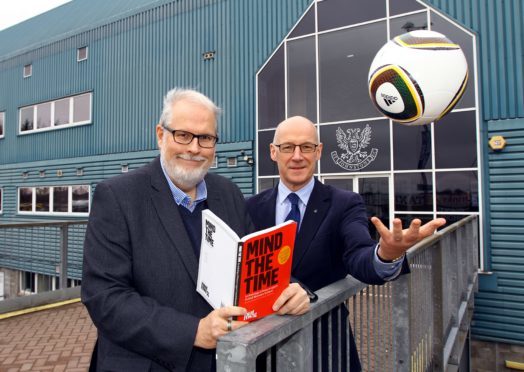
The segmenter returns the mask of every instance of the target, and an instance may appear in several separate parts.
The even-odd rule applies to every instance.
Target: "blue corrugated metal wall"
[[[479,64],[479,79],[481,83],[481,110],[484,121],[481,136],[483,143],[484,188],[486,200],[485,227],[486,266],[493,274],[481,274],[480,289],[475,299],[475,311],[472,331],[474,337],[487,340],[524,344],[524,237],[524,155],[524,80],[523,56],[524,44],[524,11],[522,0],[427,0],[434,6],[477,33]],[[509,144],[500,152],[490,151],[487,142],[492,135],[503,135]]]
[[[478,49],[480,60],[479,68],[482,93],[481,101],[484,120],[509,119],[513,118],[524,117],[524,62],[523,58],[524,42],[524,6],[522,0],[423,0],[427,3],[442,11],[477,33]]]
[[[11,89],[0,91],[0,110],[6,110],[5,138],[0,141],[0,158],[3,164],[149,150],[156,148],[154,127],[161,109],[162,95],[172,86],[189,86],[197,88],[215,100],[225,109],[220,125],[220,138],[226,142],[250,141],[254,138],[255,116],[255,72],[286,33],[308,4],[309,0],[280,1],[276,0],[260,0],[254,1],[231,0],[227,1],[204,1],[208,5],[200,7],[194,5],[203,1],[182,1],[172,2],[82,33],[0,62],[0,82]],[[17,135],[17,109],[21,106],[54,99],[84,91],[93,91],[93,125],[84,126],[21,136]],[[89,60],[76,63],[76,48],[84,45],[89,47]],[[22,79],[22,67],[28,63],[33,63],[33,76],[26,79]],[[208,51],[216,51],[215,59],[204,61],[202,54]],[[181,11],[191,5],[192,12]]]

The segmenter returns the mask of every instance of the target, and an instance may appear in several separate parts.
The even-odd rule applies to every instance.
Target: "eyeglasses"
[[[284,153],[294,153],[295,149],[297,146],[299,147],[301,152],[304,153],[313,153],[319,145],[317,144],[310,143],[306,143],[298,145],[290,143],[283,143],[283,144],[276,145],[278,144],[272,144],[277,147],[278,147],[281,152]]]
[[[187,145],[191,143],[196,136],[199,146],[203,148],[213,148],[218,141],[218,137],[207,134],[196,135],[190,132],[185,131],[181,130],[174,130],[167,127],[162,128],[168,131],[173,135],[174,141],[180,144]]]

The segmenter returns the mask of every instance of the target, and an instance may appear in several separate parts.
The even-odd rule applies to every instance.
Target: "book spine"
[[[234,305],[238,307],[239,301],[240,291],[241,285],[240,280],[241,282],[241,268],[243,251],[243,247],[244,243],[239,241],[237,249],[237,263],[235,273],[234,299]]]

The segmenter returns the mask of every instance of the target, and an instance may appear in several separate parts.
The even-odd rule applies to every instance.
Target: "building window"
[[[257,74],[257,148],[259,156],[257,162],[258,191],[273,187],[278,183],[278,169],[268,154],[268,148],[273,139],[277,124],[285,118],[295,115],[306,116],[314,122],[323,146],[323,155],[316,165],[319,181],[361,193],[366,203],[368,214],[376,215],[386,222],[394,216],[399,218],[406,224],[413,216],[425,221],[438,217],[445,217],[450,223],[456,216],[481,215],[482,211],[479,201],[482,183],[480,179],[477,135],[480,131],[477,118],[479,110],[476,104],[475,36],[419,2],[404,0],[393,1],[371,0],[366,2],[350,1],[320,1],[316,0]],[[423,126],[403,126],[381,116],[369,99],[367,77],[371,63],[377,52],[387,40],[406,32],[408,28],[427,29],[443,33],[462,47],[470,69],[469,81],[463,96],[453,110],[436,123]]]
[[[77,62],[87,60],[88,56],[88,47],[86,46],[82,47],[77,49]]]
[[[121,173],[126,173],[129,171],[129,167],[128,164],[124,164],[122,165],[121,166]]]
[[[216,155],[213,160],[213,162],[210,168],[218,168],[218,158]]]
[[[228,157],[227,160],[227,167],[236,167],[237,165],[237,158],[235,157]]]
[[[50,215],[58,214],[79,215],[86,215],[89,213],[90,197],[90,185],[73,185],[71,186],[53,186],[31,187],[20,187],[18,190],[18,212],[21,214],[32,214],[39,215],[43,214]]]
[[[34,293],[36,293],[37,290],[36,285],[36,274],[31,272],[27,272],[23,271],[20,276],[20,289],[21,295],[28,295]]]
[[[19,108],[19,130],[20,134],[25,134],[37,131],[59,129],[67,126],[88,124],[91,123],[92,93],[86,93],[64,98],[56,100],[45,102]]]
[[[0,112],[0,138],[3,138],[4,136],[4,126],[5,116],[5,112]]]
[[[28,78],[28,77],[32,76],[32,64],[27,64],[29,65],[25,65],[23,71],[23,76],[24,78]]]

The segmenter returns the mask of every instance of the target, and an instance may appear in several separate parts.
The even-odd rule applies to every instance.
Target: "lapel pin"
[[[316,209],[315,208],[313,212],[316,213],[317,213],[318,210]]]

